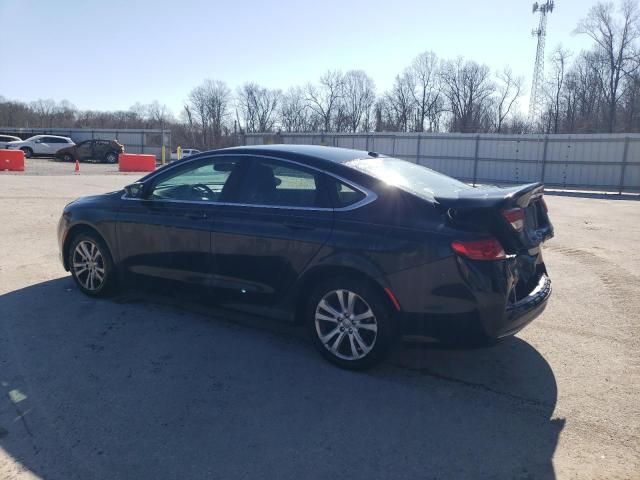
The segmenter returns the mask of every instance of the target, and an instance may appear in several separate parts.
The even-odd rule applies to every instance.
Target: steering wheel
[[[205,198],[211,198],[215,197],[215,192],[207,186],[203,184],[195,184],[191,186],[191,190],[194,195],[197,195],[200,199]]]

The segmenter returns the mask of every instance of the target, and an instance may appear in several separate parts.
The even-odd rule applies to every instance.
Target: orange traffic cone
[[[79,173],[80,171],[80,167],[79,160],[76,160],[75,165],[75,169],[74,173]]]

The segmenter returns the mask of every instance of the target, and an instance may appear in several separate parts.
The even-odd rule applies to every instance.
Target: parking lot
[[[116,190],[141,175],[117,173],[117,165],[82,164],[77,175],[72,164],[30,158],[26,173],[0,173],[0,390],[0,478],[88,479],[93,478],[383,478],[640,478],[640,254],[640,200],[598,195],[547,195],[547,201],[557,234],[544,248],[555,292],[545,313],[513,339],[487,349],[453,350],[427,344],[400,343],[385,364],[360,374],[338,369],[321,359],[298,327],[223,311],[185,293],[139,289],[105,300],[92,300],[79,293],[58,260],[55,227],[64,204],[79,196]]]

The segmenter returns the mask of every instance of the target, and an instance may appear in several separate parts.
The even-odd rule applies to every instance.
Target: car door
[[[248,302],[275,306],[329,237],[333,221],[333,212],[327,198],[324,174],[298,163],[263,157],[248,157],[242,181],[224,205],[219,205],[214,214],[212,241],[212,253],[213,271],[212,284],[221,303],[235,304]]]
[[[121,263],[127,271],[138,274],[201,285],[210,285],[212,269],[211,248],[211,230],[213,214],[217,205],[224,197],[225,191],[239,164],[232,158],[221,160],[206,158],[180,165],[165,172],[152,179],[145,187],[145,193],[142,198],[128,199],[124,198],[118,214],[117,231],[118,252]]]
[[[93,145],[92,159],[103,161],[108,151],[110,146],[110,142],[106,140],[94,140]]]
[[[50,149],[49,144],[49,137],[43,136],[37,138],[33,141],[31,146],[34,154],[39,155],[48,154]]]
[[[42,143],[40,143],[41,151],[37,152],[45,155],[53,155],[60,149],[64,147],[63,143],[67,143],[63,140],[56,137],[44,137]]]
[[[76,156],[78,160],[85,160],[93,158],[93,140],[87,140],[76,145]]]

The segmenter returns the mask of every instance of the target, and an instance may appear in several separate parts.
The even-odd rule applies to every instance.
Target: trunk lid
[[[504,188],[496,187],[482,187],[466,190],[460,190],[449,196],[444,195],[436,196],[439,208],[445,210],[452,225],[467,230],[484,231],[497,237],[501,242],[508,253],[517,253],[534,250],[542,243],[553,236],[553,227],[549,219],[543,196],[544,185],[539,182],[525,185]]]

